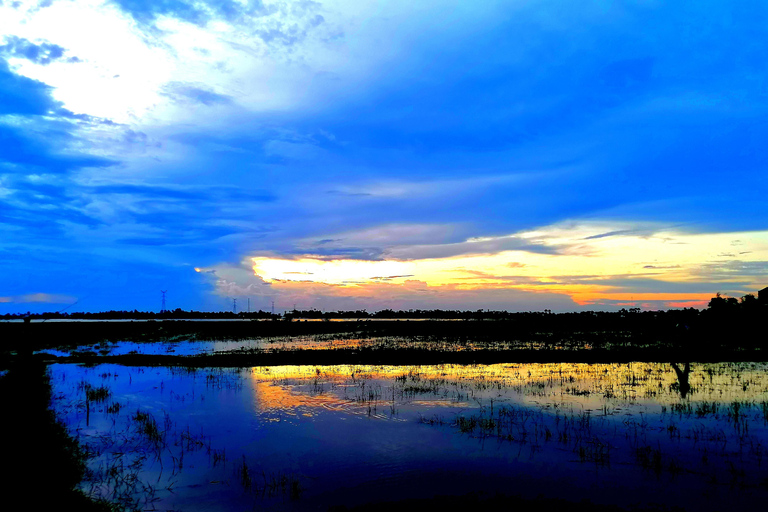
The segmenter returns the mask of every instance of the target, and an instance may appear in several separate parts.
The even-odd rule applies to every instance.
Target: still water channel
[[[139,509],[198,511],[263,509],[282,510],[326,510],[330,507],[475,492],[591,500],[597,503],[644,506],[655,503],[700,511],[762,506],[768,498],[768,363],[689,364],[633,363],[629,364],[525,364],[405,366],[293,366],[223,369],[57,364],[50,366],[56,414],[88,450],[90,475],[81,486],[86,493]]]

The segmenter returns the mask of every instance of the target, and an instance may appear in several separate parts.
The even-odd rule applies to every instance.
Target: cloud
[[[551,276],[560,284],[596,285],[610,288],[610,293],[655,293],[696,294],[700,293],[715,294],[714,287],[722,287],[732,290],[749,289],[750,281],[731,281],[714,283],[710,281],[673,281],[661,279],[651,279],[643,275],[606,275],[602,276]],[[661,278],[664,274],[659,274]]]
[[[346,244],[386,246],[406,244],[423,243],[431,240],[450,239],[457,227],[449,225],[421,224],[379,224],[364,229],[345,231],[321,240],[307,239],[300,242],[308,246],[319,244],[325,245],[342,242]]]
[[[101,196],[118,195],[131,197],[138,200],[155,201],[164,199],[181,201],[187,204],[191,202],[207,202],[214,203],[227,201],[240,203],[251,202],[271,202],[276,200],[275,196],[267,190],[238,188],[227,186],[220,186],[206,187],[191,185],[132,183],[112,183],[100,185],[84,185],[82,190]]]
[[[232,104],[232,98],[228,96],[216,93],[201,87],[186,83],[178,82],[173,82],[166,85],[164,89],[164,94],[178,101],[183,101],[202,104],[206,106],[223,105],[228,105]]]
[[[134,18],[138,23],[156,30],[169,18],[205,28],[212,22],[225,22],[234,26],[246,27],[250,29],[251,33],[271,47],[279,46],[290,47],[304,40],[310,31],[324,23],[326,19],[318,12],[320,4],[312,1],[294,2],[287,4],[275,2],[224,0],[200,0],[196,1],[178,0],[155,1],[151,0],[111,0],[114,4]]]
[[[521,285],[537,287],[538,286],[549,286],[567,284],[566,282],[561,282],[554,277],[519,275],[506,275],[461,268],[454,270],[466,275],[457,278],[458,280],[492,282],[501,282],[511,285]]]
[[[387,256],[397,259],[407,260],[441,258],[469,255],[496,254],[507,251],[521,251],[542,254],[549,254],[553,255],[561,253],[564,248],[553,245],[546,244],[513,235],[508,236],[492,237],[477,239],[470,239],[463,242],[444,244],[405,246],[391,248],[386,252]]]
[[[278,309],[292,309],[295,303],[298,309],[308,309],[312,308],[329,310],[350,309],[366,309],[370,310],[393,309],[504,309],[514,311],[542,310],[548,308],[559,310],[571,310],[579,308],[567,295],[547,292],[541,293],[515,289],[463,289],[454,285],[433,286],[416,279],[407,279],[394,283],[389,279],[409,277],[405,276],[390,276],[373,282],[338,284],[319,283],[305,280],[273,281],[267,285],[264,281],[248,272],[244,266],[215,266],[215,273],[206,273],[206,279],[214,285],[217,294],[223,297],[253,297],[258,307],[269,307],[268,301],[274,300]],[[201,274],[205,269],[197,269]]]
[[[42,82],[18,75],[9,68],[7,62],[0,58],[0,174],[39,174],[63,174],[74,170],[86,168],[103,168],[112,166],[117,162],[106,157],[90,155],[85,147],[89,144],[79,136],[81,122],[86,125],[93,125],[93,120],[88,116],[78,116],[65,109],[52,96],[53,89]]]
[[[325,22],[325,18],[319,14],[309,15],[304,18],[302,24],[273,22],[263,28],[257,28],[255,32],[265,43],[270,44],[279,43],[286,46],[291,46],[305,39],[309,31]],[[304,5],[312,5],[312,3],[308,2]]]
[[[719,282],[723,280],[729,280],[735,277],[748,278],[758,278],[768,282],[768,261],[762,260],[753,261],[733,260],[727,261],[718,261],[708,262],[703,264],[694,271],[698,278]],[[729,284],[726,281],[725,285]]]
[[[232,21],[243,15],[260,11],[257,7],[248,9],[247,4],[231,0],[203,0],[199,1],[171,0],[164,1],[146,0],[112,0],[116,5],[142,23],[154,22],[158,17],[173,17],[193,24],[204,25],[214,19],[221,19]],[[258,6],[260,2],[252,5]]]
[[[27,39],[16,36],[4,36],[5,44],[0,46],[0,56],[7,58],[19,58],[26,59],[36,64],[47,65],[55,61],[65,61],[70,63],[81,62],[80,58],[74,57],[65,57],[66,50],[62,47],[58,45],[45,42],[38,44],[33,43]]]
[[[462,234],[467,232],[467,226],[445,224],[441,225],[421,224],[387,224],[356,231],[336,233],[327,238],[300,240],[291,251],[283,251],[293,255],[309,254],[322,257],[326,259],[348,257],[375,260],[381,259],[404,260],[413,260],[443,258],[466,255],[491,254],[514,250],[543,254],[558,254],[563,248],[557,245],[515,235],[496,236],[460,239]]]
[[[81,153],[65,153],[61,149],[78,142],[72,131],[72,127],[51,120],[41,120],[21,126],[5,125],[0,120],[0,170],[12,173],[16,172],[21,173],[37,172],[48,173],[61,173],[86,167],[101,168],[112,166],[117,162],[110,159]]]
[[[651,230],[642,230],[626,229],[622,229],[594,235],[589,236],[584,238],[584,240],[594,240],[594,239],[610,237],[625,235],[649,235],[654,232]]]
[[[0,115],[46,115],[61,108],[61,103],[53,99],[51,95],[52,88],[41,82],[17,74],[11,71],[6,61],[0,57],[0,105]]]
[[[224,186],[211,187],[149,183],[89,185],[66,183],[66,191],[58,201],[58,210],[70,213],[58,215],[53,224],[58,229],[89,243],[117,246],[184,248],[188,251],[205,251],[204,247],[215,245],[227,247],[235,243],[229,239],[244,235],[253,241],[261,238],[272,229],[249,222],[253,211],[276,199],[266,191],[240,189]],[[50,218],[50,211],[45,214]]]
[[[267,282],[259,276],[255,275],[249,261],[245,261],[238,265],[224,264],[216,265],[210,268],[195,268],[196,272],[202,274],[217,295],[224,297],[270,297],[275,295],[272,284]]]
[[[768,233],[710,234],[685,233],[661,228],[631,229],[621,225],[608,226],[603,223],[567,222],[500,237],[473,237],[457,243],[433,244],[424,256],[410,259],[393,257],[406,251],[424,253],[422,239],[433,237],[440,232],[441,226],[418,226],[386,225],[377,230],[361,230],[303,242],[305,248],[332,253],[344,248],[349,239],[372,250],[379,241],[377,258],[364,259],[349,251],[349,255],[317,255],[310,251],[297,256],[263,255],[254,259],[254,271],[271,282],[286,286],[300,273],[302,282],[361,288],[381,280],[381,276],[392,276],[386,281],[405,286],[402,276],[409,276],[433,289],[470,289],[484,291],[503,289],[566,294],[579,304],[592,304],[599,300],[628,302],[634,298],[647,301],[672,301],[677,304],[698,302],[724,288],[742,294],[759,287],[755,277],[768,269],[763,261],[747,262],[733,266],[733,259],[720,262],[707,260],[737,235],[746,239],[743,245],[764,254]],[[435,248],[451,249],[440,253],[447,256],[431,257]],[[398,240],[409,236],[412,244],[398,244]],[[619,233],[612,236],[592,236],[603,233]],[[456,250],[455,245],[473,248]]]
[[[58,304],[73,303],[77,301],[77,298],[71,296],[58,294],[40,293],[32,293],[15,296],[0,296],[0,303],[18,304],[29,303],[47,303]]]

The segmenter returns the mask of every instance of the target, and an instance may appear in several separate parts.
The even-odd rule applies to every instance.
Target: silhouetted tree
[[[686,362],[683,369],[679,368],[675,362],[670,363],[678,378],[679,388],[678,388],[682,398],[684,399],[690,391],[689,377],[690,371],[690,363]]]

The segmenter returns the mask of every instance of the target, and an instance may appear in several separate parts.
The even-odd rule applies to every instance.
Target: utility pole
[[[162,298],[162,302],[161,311],[159,312],[164,313],[166,310],[166,296],[167,290],[161,290]]]

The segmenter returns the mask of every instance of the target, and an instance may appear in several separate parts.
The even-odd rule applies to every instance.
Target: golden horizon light
[[[768,261],[768,231],[713,234],[695,234],[663,230],[652,234],[621,233],[611,234],[611,226],[581,224],[573,226],[558,225],[518,234],[517,238],[537,244],[539,252],[529,250],[505,250],[494,253],[467,254],[438,258],[407,259],[384,258],[379,260],[335,259],[308,254],[298,257],[259,256],[250,258],[254,274],[278,288],[324,285],[346,296],[354,295],[354,290],[390,289],[420,282],[427,287],[448,291],[457,290],[511,289],[564,294],[581,306],[600,300],[622,301],[630,305],[647,301],[668,301],[672,307],[693,307],[705,305],[717,290],[696,290],[696,283],[743,283],[745,291],[755,291],[760,283],[758,275],[748,275],[749,262]]]

